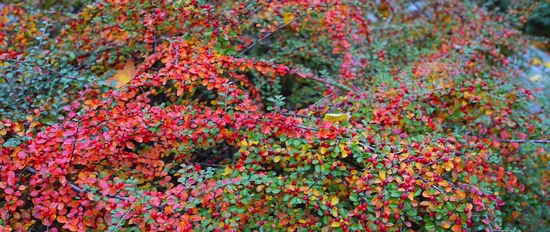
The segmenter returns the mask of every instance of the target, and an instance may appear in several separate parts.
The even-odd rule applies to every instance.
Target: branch
[[[430,20],[432,18],[419,6],[418,5],[415,1],[413,1],[409,0],[409,3],[413,5],[423,16]]]
[[[535,143],[550,144],[550,140],[498,140],[499,142],[510,143],[526,143],[528,142]]]
[[[71,188],[73,190],[78,193],[84,193],[88,191],[83,190],[77,185],[74,183],[70,181],[69,180],[69,185]],[[105,195],[108,197],[117,199],[125,201],[129,198],[128,197],[124,197],[117,194],[118,195],[111,196],[113,195]],[[24,168],[24,171],[26,171],[32,174],[36,174],[38,171],[35,169],[31,167],[28,166]]]
[[[40,66],[37,64],[30,63],[22,61],[10,59],[0,58],[0,60],[8,62],[17,63],[22,65],[31,66],[36,66],[44,69],[49,71],[62,78],[66,78],[71,80],[78,81],[75,77],[69,77],[61,74],[55,70],[50,68],[44,68]]]
[[[258,44],[260,43],[267,38],[279,31],[283,28],[298,20],[302,18],[308,14],[303,14],[305,15],[301,15],[282,25],[275,29],[274,31],[270,32],[260,39],[258,41],[254,42],[250,45],[244,50],[240,53],[239,53],[238,57],[240,57],[252,49]]]
[[[316,119],[315,117],[311,116],[304,115],[300,114],[288,113],[284,113],[282,114],[283,116],[298,117],[308,119]]]
[[[443,193],[445,192],[438,187],[432,184],[431,187],[435,189],[441,193]],[[428,184],[429,182],[429,181],[423,178],[419,175],[416,175],[416,177],[423,181],[423,182]]]
[[[123,216],[122,214],[122,216],[114,229],[114,231],[118,231],[117,230],[120,226],[125,217],[132,211],[132,208],[131,208],[127,210]]]

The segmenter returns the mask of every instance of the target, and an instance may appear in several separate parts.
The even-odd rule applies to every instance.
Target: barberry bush
[[[274,230],[345,231],[465,231],[540,230],[548,227],[549,110],[538,102],[537,93],[521,86],[521,56],[529,40],[520,30],[536,4],[526,1],[509,4],[503,12],[476,1],[360,1],[348,0],[230,1],[220,0],[130,1],[98,0],[0,4],[0,113],[0,229],[18,231],[189,231],[270,231]]]

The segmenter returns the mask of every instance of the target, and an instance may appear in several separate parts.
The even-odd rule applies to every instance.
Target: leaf
[[[339,122],[347,121],[350,117],[350,113],[348,112],[346,113],[328,113],[324,115],[323,120],[325,121],[329,121],[334,123]]]
[[[331,225],[331,227],[336,228],[336,227],[340,227],[341,226],[340,222],[332,222]]]
[[[431,231],[435,230],[435,226],[433,222],[427,222],[425,226],[426,230]]]
[[[454,224],[456,225],[452,226],[451,231],[456,232],[462,231],[462,226],[460,225]]]
[[[280,162],[280,161],[282,157],[280,156],[275,156],[273,160],[276,164],[277,163]]]
[[[223,170],[225,171],[221,174],[224,176],[225,176],[229,175],[232,171],[232,169],[228,167],[227,167]]]
[[[293,20],[295,17],[295,15],[289,12],[284,12],[282,13],[283,19],[284,24],[286,24]]]
[[[346,158],[348,155],[348,153],[345,148],[345,144],[340,144],[339,147],[341,151],[341,154],[342,158]]]
[[[470,180],[469,178],[470,184],[475,184],[473,185],[477,184],[478,180],[477,176],[474,175],[470,176]]]
[[[136,70],[135,69],[134,62],[135,61],[131,60],[124,65],[123,69],[116,70],[115,74],[111,77],[106,80],[106,84],[110,86],[115,86],[113,87],[119,88],[123,86],[128,83],[135,74]]]
[[[447,229],[451,227],[452,223],[448,221],[442,221],[441,224],[442,228]]]
[[[61,215],[58,215],[60,216],[56,216],[58,217],[56,218],[59,223],[65,223],[67,222],[67,218],[65,216]]]
[[[338,204],[339,202],[339,198],[335,196],[332,196],[331,199],[330,203],[332,204],[330,205],[334,205],[333,206]]]
[[[135,146],[132,142],[128,141],[127,140],[126,145],[127,148],[132,150],[135,149]]]
[[[379,177],[382,181],[386,180],[386,172],[384,171],[380,171],[379,173]]]

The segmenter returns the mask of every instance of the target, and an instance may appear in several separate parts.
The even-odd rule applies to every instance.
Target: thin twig
[[[526,143],[528,142],[535,143],[550,144],[550,140],[498,140],[499,142],[510,143]]]
[[[72,182],[69,182],[69,186],[76,192],[79,193],[83,193],[87,192],[79,187],[79,186]],[[31,167],[28,166],[24,168],[24,170],[32,174],[36,174],[38,171],[35,169]],[[129,198],[125,197],[118,195],[111,196],[113,195],[107,195],[108,197],[117,199],[125,201]]]
[[[330,96],[335,94],[336,93],[331,93],[327,95],[320,99],[312,105],[315,106],[319,105],[323,100],[325,100],[330,97]]]
[[[419,10],[417,11],[420,11],[422,15],[426,17],[427,19],[431,19],[431,17],[419,6],[414,1],[410,0],[409,2],[413,5]]]
[[[73,80],[78,81],[75,77],[70,77],[63,75],[59,74],[57,71],[50,68],[45,67],[47,68],[42,67],[37,64],[35,64],[27,62],[16,60],[10,59],[0,58],[0,60],[4,61],[9,62],[17,63],[22,65],[31,66],[35,67],[36,66],[47,70],[51,72],[60,77],[69,79]]]
[[[130,208],[130,210],[129,208],[121,218],[117,224],[114,229],[114,231],[118,231],[117,230],[126,216],[132,211],[132,208]]]
[[[431,187],[432,187],[441,193],[443,193],[445,192],[438,187],[432,184]],[[429,183],[429,181],[423,178],[419,175],[416,175],[416,178],[418,178],[424,182],[425,183]]]
[[[299,117],[309,119],[316,119],[315,117],[311,116],[304,115],[300,114],[287,113],[283,113],[283,117],[284,116]]]
[[[44,35],[49,25],[50,24],[46,21],[40,37],[40,42],[39,40],[38,48],[35,55],[35,59],[37,59],[38,54],[38,51],[42,50],[41,49],[41,48],[43,41]]]
[[[283,28],[298,20],[302,18],[308,14],[304,14],[297,17],[277,28],[273,31],[267,34],[263,37],[258,40],[259,41],[254,42],[250,45],[237,56],[240,57],[260,43],[264,40],[277,32]]]
[[[490,232],[494,232],[493,228],[492,227],[491,222],[486,212],[484,215],[484,216],[487,221],[487,224],[489,228],[488,227],[489,231]],[[483,203],[483,206],[482,204],[484,210],[486,210],[485,205],[485,203]]]

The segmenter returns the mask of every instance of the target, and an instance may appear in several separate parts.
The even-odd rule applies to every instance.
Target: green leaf
[[[406,211],[406,215],[410,217],[415,217],[417,215],[417,211],[414,209],[410,209]]]
[[[431,231],[435,230],[435,226],[433,222],[427,222],[425,226],[425,229],[429,231]]]
[[[352,202],[357,202],[358,201],[357,196],[355,193],[352,193],[349,198]]]
[[[470,184],[473,184],[474,185],[478,183],[478,179],[477,176],[473,175],[471,176],[470,177]]]

